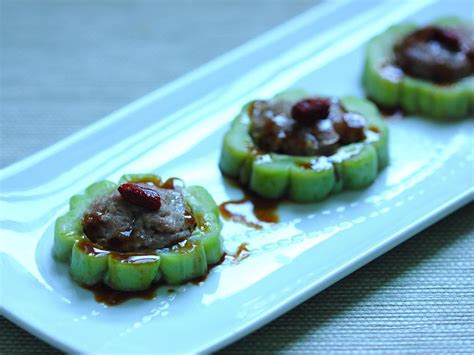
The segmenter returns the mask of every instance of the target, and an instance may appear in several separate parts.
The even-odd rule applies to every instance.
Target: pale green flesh
[[[79,248],[79,242],[76,242],[72,250],[72,254],[70,266],[70,272],[73,279],[78,282],[85,285],[93,285],[102,281],[108,270],[108,264],[109,256],[108,254],[96,255],[89,255]]]
[[[316,169],[309,169],[297,164],[291,164],[289,179],[290,180],[289,193],[295,200],[302,202],[320,201],[327,197],[332,191],[336,182],[336,177],[334,165],[329,162],[324,156],[316,160],[318,161],[314,164],[320,168]],[[309,164],[315,159],[305,159],[301,158],[299,162]]]
[[[180,284],[184,282],[204,275],[207,273],[208,267],[205,250],[203,244],[195,244],[192,250],[179,252],[179,249],[161,253],[161,271],[166,282],[170,284]]]
[[[53,254],[60,261],[69,262],[71,275],[74,280],[85,285],[92,285],[103,282],[114,289],[122,291],[134,291],[148,289],[152,283],[158,282],[162,278],[169,283],[176,284],[185,282],[191,279],[205,275],[208,271],[208,265],[216,264],[222,258],[223,252],[220,234],[222,226],[217,205],[207,191],[199,186],[192,186],[185,188],[183,192],[186,202],[190,207],[197,224],[195,231],[186,243],[191,243],[192,248],[180,247],[176,246],[151,253],[151,258],[145,258],[140,262],[133,262],[134,258],[126,259],[131,254],[113,252],[95,253],[89,254],[79,247],[79,241],[87,238],[83,232],[81,222],[84,212],[95,198],[108,193],[116,189],[118,185],[108,181],[102,181],[89,186],[84,194],[73,196],[70,200],[70,211],[56,220]],[[123,176],[120,182],[132,181],[142,181],[147,178],[160,179],[156,175],[148,174]]]
[[[150,287],[152,283],[158,281],[157,276],[162,260],[158,257],[153,261],[138,263],[134,263],[121,260],[111,255],[108,258],[108,269],[103,281],[110,287],[117,290],[126,291],[137,291],[146,289]]]
[[[256,159],[252,165],[250,176],[249,185],[250,189],[267,198],[280,198],[284,196],[288,188],[290,177],[290,171],[291,163],[288,161],[279,161],[272,159],[270,155],[266,155]]]
[[[70,198],[70,209],[67,213],[56,220],[55,227],[55,233],[53,251],[54,256],[61,261],[70,261],[73,246],[76,241],[85,238],[82,228],[81,221],[83,213],[94,199],[103,194],[109,193],[117,188],[117,184],[107,181],[101,181],[93,184],[88,187],[84,194],[75,195]]]
[[[411,32],[416,30],[417,26],[410,24],[391,26],[388,30],[372,39],[367,46],[363,78],[363,83],[368,96],[380,105],[388,107],[400,107],[409,114],[419,114],[440,120],[452,120],[474,115],[474,79],[472,75],[449,85],[437,85],[427,81],[404,75],[397,80],[390,80],[382,74],[382,68],[384,64],[393,63],[393,47],[395,43]],[[435,24],[450,26],[473,26],[462,22],[458,19],[452,17],[436,20]]]
[[[246,107],[234,120],[224,138],[219,165],[225,175],[238,179],[240,183],[264,198],[275,199],[285,197],[297,202],[309,202],[320,201],[332,193],[336,193],[344,189],[356,189],[363,188],[371,184],[375,179],[379,171],[389,164],[388,141],[388,129],[374,104],[366,100],[354,97],[345,97],[341,99],[341,104],[349,111],[359,112],[366,118],[368,130],[367,134],[369,138],[364,142],[341,147],[335,155],[328,157],[298,157],[272,153],[268,154],[258,153],[249,134],[250,122]],[[286,99],[294,101],[309,96],[302,91],[295,90],[274,96],[278,99]]]

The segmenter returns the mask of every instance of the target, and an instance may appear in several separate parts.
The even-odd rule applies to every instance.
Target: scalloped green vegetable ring
[[[208,272],[208,267],[218,263],[223,255],[222,243],[220,233],[222,227],[216,203],[205,189],[199,186],[186,187],[177,183],[177,179],[169,179],[163,183],[158,176],[152,174],[124,175],[118,185],[109,181],[98,182],[88,187],[84,193],[71,197],[69,211],[56,220],[53,253],[57,260],[70,263],[70,273],[73,279],[81,284],[89,286],[104,283],[113,289],[121,291],[133,291],[144,290],[160,280],[170,284],[179,284],[204,275]]]
[[[322,200],[332,193],[338,192],[344,189],[359,189],[370,185],[375,179],[379,171],[389,164],[388,141],[388,130],[375,105],[368,101],[354,97],[344,97],[339,100],[309,96],[301,91],[295,90],[282,93],[267,101],[254,101],[245,106],[239,115],[233,120],[230,130],[225,134],[219,164],[221,170],[225,175],[236,179],[243,185],[264,198],[275,199],[285,197],[297,202],[309,202]]]
[[[378,104],[388,108],[401,108],[409,114],[419,114],[442,120],[447,120],[463,118],[474,114],[474,39],[474,27],[472,23],[466,23],[456,18],[442,18],[428,26],[420,28],[412,24],[402,24],[393,26],[371,40],[367,46],[363,78],[363,84],[368,96]]]

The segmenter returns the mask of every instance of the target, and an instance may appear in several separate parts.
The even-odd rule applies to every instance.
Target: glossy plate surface
[[[187,284],[176,288],[176,292],[168,294],[168,288],[159,289],[155,299],[150,301],[135,299],[114,308],[95,302],[93,295],[70,280],[67,267],[51,259],[54,220],[67,209],[67,199],[95,181],[103,179],[117,180],[125,172],[155,172],[164,177],[178,176],[193,184],[205,185],[218,203],[243,196],[240,191],[221,177],[217,164],[221,140],[230,121],[247,101],[271,96],[290,87],[300,87],[312,92],[336,95],[363,95],[360,85],[364,46],[368,39],[392,24],[409,19],[422,23],[446,14],[468,16],[469,2],[437,2],[420,0],[411,2],[328,2],[126,107],[59,143],[3,170],[1,198],[2,304],[4,314],[19,325],[63,350],[78,352],[192,352],[216,350],[270,321],[469,201],[473,199],[473,118],[450,124],[437,123],[415,117],[390,121],[392,162],[371,187],[363,191],[342,193],[322,203],[306,205],[284,203],[278,208],[282,222],[257,231],[229,222],[224,227],[225,246],[230,253],[242,242],[248,243],[250,256],[237,265],[227,264],[216,267],[202,285]]]

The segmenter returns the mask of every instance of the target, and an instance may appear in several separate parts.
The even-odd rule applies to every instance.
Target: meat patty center
[[[195,227],[195,221],[189,208],[186,204],[182,192],[175,190],[158,188],[153,185],[146,185],[158,191],[162,206],[157,210],[152,210],[126,202],[119,192],[115,191],[107,195],[101,196],[94,200],[85,213],[82,222],[84,232],[92,242],[112,251],[123,252],[145,252],[174,245],[190,237]]]
[[[365,137],[364,129],[367,121],[360,114],[353,112],[346,112],[336,100],[316,98],[306,98],[294,104],[285,100],[265,101],[261,100],[253,102],[249,109],[249,115],[252,121],[250,134],[257,147],[265,151],[283,154],[304,156],[323,155],[328,156],[333,154],[343,145],[363,141]]]
[[[474,70],[474,32],[472,29],[452,28],[444,28],[433,26],[427,26],[411,33],[395,44],[394,51],[396,64],[402,68],[408,74],[418,78],[432,81],[439,84],[449,84],[473,74]]]

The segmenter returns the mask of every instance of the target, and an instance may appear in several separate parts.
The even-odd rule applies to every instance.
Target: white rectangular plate
[[[469,2],[435,3],[429,0],[407,2],[329,2],[312,10],[196,71],[120,110],[67,139],[2,171],[1,213],[2,289],[3,313],[17,324],[63,350],[78,352],[186,352],[213,351],[245,335],[275,318],[469,201],[473,197],[472,152],[473,119],[443,125],[414,117],[390,122],[392,162],[372,186],[363,191],[342,193],[322,203],[306,205],[283,203],[280,207],[281,223],[260,231],[248,230],[226,221],[223,233],[226,247],[230,252],[242,242],[248,242],[251,256],[237,265],[221,265],[213,270],[202,286],[182,285],[172,295],[163,287],[152,301],[134,299],[114,308],[95,302],[93,295],[70,280],[66,266],[51,259],[54,220],[67,209],[68,198],[96,180],[116,179],[125,172],[155,172],[164,177],[181,176],[187,183],[206,186],[218,203],[241,196],[241,192],[222,178],[217,166],[220,143],[230,121],[247,101],[271,96],[289,87],[300,87],[312,92],[335,95],[363,95],[359,82],[364,46],[368,39],[392,24],[409,19],[422,23],[446,14],[468,16]]]

